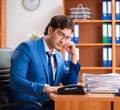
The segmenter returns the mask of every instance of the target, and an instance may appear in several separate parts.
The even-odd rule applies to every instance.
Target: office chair
[[[11,56],[13,52],[13,49],[9,48],[0,48],[0,110],[12,110],[13,107],[22,105],[27,104],[32,104],[36,106],[41,110],[44,110],[44,108],[42,104],[38,102],[34,101],[26,101],[10,103],[9,97],[11,96],[9,96],[10,90],[10,83],[9,85],[10,78],[9,80],[10,72],[10,62]]]

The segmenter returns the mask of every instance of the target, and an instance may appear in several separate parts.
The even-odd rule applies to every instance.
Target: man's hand
[[[71,62],[75,64],[77,64],[77,54],[75,44],[71,41],[67,43],[65,47],[65,50],[71,54]]]
[[[45,88],[44,92],[47,93],[56,93],[58,88],[60,87],[58,86],[54,87],[56,86],[49,86]]]

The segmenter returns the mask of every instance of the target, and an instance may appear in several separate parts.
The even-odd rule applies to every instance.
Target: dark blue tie
[[[48,57],[48,65],[49,73],[50,81],[50,85],[53,85],[53,72],[52,68],[51,59],[52,53],[51,55],[48,51],[47,53]]]

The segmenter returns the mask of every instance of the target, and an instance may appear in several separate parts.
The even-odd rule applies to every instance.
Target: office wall
[[[11,47],[14,48],[20,43],[24,41],[29,40],[29,37],[28,39],[27,34],[31,32],[35,32],[41,35],[42,37],[45,28],[49,21],[51,17],[55,15],[63,13],[62,12],[62,7],[61,9],[62,1],[63,0],[40,0],[40,6],[37,10],[33,11],[29,11],[23,8],[22,4],[22,0],[6,0],[7,2],[7,6],[6,18],[7,16],[6,23],[6,31],[7,47]]]

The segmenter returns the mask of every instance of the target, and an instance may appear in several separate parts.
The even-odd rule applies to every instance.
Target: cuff
[[[81,66],[79,62],[76,63],[78,64],[75,64],[71,62],[70,63],[70,68],[74,68],[78,71],[79,71]]]
[[[44,84],[43,91],[44,92],[46,92],[46,89],[51,85],[48,84]]]

